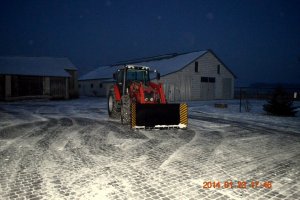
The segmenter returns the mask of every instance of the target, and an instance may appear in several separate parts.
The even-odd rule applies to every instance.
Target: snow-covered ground
[[[286,117],[272,116],[267,114],[263,109],[263,105],[267,103],[265,100],[249,100],[248,108],[249,106],[250,110],[246,112],[246,102],[243,100],[240,104],[240,100],[218,100],[214,101],[196,101],[188,102],[189,106],[189,110],[191,115],[197,115],[197,113],[201,113],[207,116],[215,117],[224,119],[228,119],[241,122],[254,124],[262,126],[271,127],[280,129],[289,130],[300,132],[300,102],[296,101],[293,105],[298,108],[297,109],[296,117]],[[218,104],[227,104],[228,107],[223,109],[221,108],[217,108],[213,105]]]
[[[100,98],[81,98],[76,100],[64,101],[29,101],[5,103],[0,101],[0,199],[128,199],[242,199],[300,199],[299,189],[300,161],[300,117],[298,112],[297,117],[276,117],[266,115],[261,108],[265,101],[250,101],[252,108],[250,112],[245,112],[244,106],[239,113],[239,101],[235,100],[227,101],[210,101],[188,102],[189,108],[189,128],[185,130],[143,130],[135,131],[126,126],[122,126],[119,120],[112,120],[108,118],[106,108],[106,99]],[[228,108],[215,108],[214,103],[227,103]],[[211,184],[216,188],[204,189]],[[244,180],[247,188],[241,188]]]

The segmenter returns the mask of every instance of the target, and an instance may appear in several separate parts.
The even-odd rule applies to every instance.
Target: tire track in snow
[[[37,121],[39,122],[24,123],[16,125],[14,125],[2,128],[1,130],[0,128],[0,139],[13,139],[22,136],[26,135],[26,133],[31,131],[37,127],[45,125],[48,122],[42,121]]]
[[[45,153],[50,151],[48,149],[59,135],[65,131],[68,127],[72,126],[72,120],[65,118],[58,119],[50,118],[45,121],[37,121],[19,124],[18,125],[5,127],[0,130],[0,138],[8,141],[5,147],[1,147],[3,151],[0,152],[0,158],[2,161],[0,167],[0,176],[1,196],[5,199],[16,199],[19,197],[24,197],[28,199],[40,199],[47,194],[43,188],[44,186],[44,173],[41,167],[44,161],[48,159]],[[19,116],[21,112],[13,113],[13,114]],[[40,117],[38,120],[45,119]]]
[[[54,137],[52,132],[51,137],[46,139],[46,141],[51,141],[46,150],[47,159],[42,167],[43,171],[45,171],[45,176],[47,180],[45,187],[48,192],[49,196],[64,198],[68,198],[71,196],[75,196],[85,195],[77,191],[83,188],[77,188],[78,184],[84,187],[85,184],[89,184],[96,178],[89,175],[89,173],[96,174],[97,168],[94,158],[89,151],[94,147],[90,144],[96,144],[94,146],[101,144],[94,136],[99,136],[104,135],[98,131],[105,123],[97,120],[86,118],[74,117],[76,118],[65,118],[64,122],[72,120],[72,124],[70,123],[65,124],[66,129],[64,129],[63,134],[58,133],[58,135],[54,129]],[[57,174],[65,174],[61,177],[55,175]],[[67,138],[63,136],[67,134]],[[90,143],[86,142],[90,140]],[[47,167],[51,165],[51,168]],[[86,175],[90,176],[86,177]]]
[[[43,149],[45,151],[48,149],[52,142],[53,143],[54,143],[56,139],[66,131],[69,131],[71,128],[73,124],[72,120],[68,118],[59,118],[61,119],[57,119],[57,123],[56,125],[51,127],[51,130],[47,130],[45,134],[43,134],[43,137],[37,142],[37,146],[39,149]]]
[[[0,182],[1,187],[3,188],[5,192],[3,196],[9,199],[13,199],[19,196],[26,197],[30,199],[39,197],[36,194],[40,193],[42,180],[38,170],[41,162],[42,152],[37,150],[35,147],[36,142],[39,140],[39,134],[35,134],[49,127],[47,120],[42,122],[38,122],[28,123],[20,129],[18,129],[19,125],[13,128],[11,126],[9,130],[16,130],[15,136],[19,136],[12,140],[10,144],[6,146],[4,150],[0,154],[2,156],[7,156],[7,159],[0,159],[5,161],[0,168],[0,173],[3,178]]]

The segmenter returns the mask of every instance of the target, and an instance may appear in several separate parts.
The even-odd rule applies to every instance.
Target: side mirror
[[[160,80],[160,74],[161,73],[157,72],[156,79],[159,80]]]

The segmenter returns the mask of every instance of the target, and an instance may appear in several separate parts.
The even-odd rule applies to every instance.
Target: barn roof
[[[146,60],[141,62],[133,63],[135,64],[144,65],[153,69],[155,69],[159,71],[162,77],[163,76],[178,71],[195,60],[199,57],[205,54],[208,51],[196,51],[198,52],[194,52],[182,54],[172,54],[165,57],[160,56],[156,58],[155,57],[151,60]]]
[[[213,53],[220,62],[223,62],[210,50],[206,50],[202,51],[198,51],[186,53],[178,54],[176,53],[144,58],[125,61],[119,62],[114,65],[110,66],[100,67],[92,71],[87,74],[82,76],[79,80],[85,80],[106,79],[111,78],[113,73],[121,66],[128,64],[139,65],[143,65],[159,71],[162,77],[164,76],[178,71],[185,67],[189,64],[193,62],[200,57],[205,54],[209,51],[209,52]],[[226,67],[224,63],[222,63],[231,73],[235,76],[230,70],[230,69]]]
[[[61,58],[41,57],[0,57],[0,74],[17,75],[41,76],[50,76],[63,77],[67,77],[71,76],[64,70],[77,70],[75,66],[72,64],[68,58]]]
[[[113,77],[113,73],[117,70],[115,67],[109,66],[101,66],[90,72],[80,77],[79,80],[88,80],[105,79],[111,79]]]

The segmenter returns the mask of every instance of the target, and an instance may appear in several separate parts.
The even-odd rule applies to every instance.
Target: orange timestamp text
[[[272,189],[272,182],[270,181],[204,181],[203,184],[202,188],[207,189],[224,189],[241,188],[239,189],[254,188],[252,189],[259,188]]]

